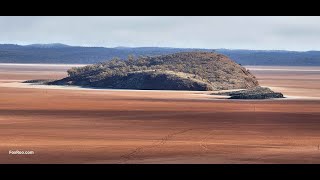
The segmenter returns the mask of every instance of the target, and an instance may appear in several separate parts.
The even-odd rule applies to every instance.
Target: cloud
[[[209,48],[257,49],[277,49],[300,50],[320,50],[320,17],[274,17],[276,16],[266,17],[217,16],[209,17],[172,17],[168,16],[158,17],[147,16],[131,17],[122,16],[118,17],[49,17],[44,16],[34,17],[30,16],[28,17],[0,17],[0,43],[15,43],[19,44],[42,43],[49,43],[58,42],[73,45],[106,46],[104,47],[125,46],[155,46],[178,47]]]

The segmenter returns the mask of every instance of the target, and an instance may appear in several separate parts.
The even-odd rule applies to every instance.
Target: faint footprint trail
[[[213,130],[212,130],[203,138],[202,138],[199,144],[199,145],[201,149],[204,153],[208,153],[209,149],[210,150],[208,146],[208,143],[209,137],[213,135],[215,131]]]
[[[184,130],[179,131],[172,133],[171,133],[165,136],[159,140],[155,142],[151,145],[147,146],[144,146],[138,147],[128,153],[121,156],[122,161],[121,159],[120,163],[125,163],[133,159],[139,159],[136,156],[143,151],[147,149],[158,148],[159,148],[165,144],[169,141],[173,139],[175,136],[183,134],[192,130],[194,129],[186,129]]]

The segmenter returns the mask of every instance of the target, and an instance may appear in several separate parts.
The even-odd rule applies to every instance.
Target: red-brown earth
[[[262,86],[269,86],[276,90],[280,90],[289,98],[278,100],[220,100],[203,92],[106,90],[35,88],[19,83],[24,80],[35,79],[56,79],[66,76],[65,70],[69,68],[64,66],[41,66],[37,65],[29,66],[0,64],[0,163],[320,163],[320,68],[312,67],[248,67],[256,76]],[[10,155],[8,150],[34,151],[35,155]]]

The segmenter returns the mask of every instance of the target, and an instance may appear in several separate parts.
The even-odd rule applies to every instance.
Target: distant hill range
[[[200,51],[209,52],[214,51],[218,53],[223,54],[229,57],[233,60],[242,65],[270,65],[293,66],[320,66],[320,51],[309,51],[305,52],[287,51],[276,51],[254,50],[240,50],[218,49],[197,49],[177,48],[155,47],[141,47],[137,48],[123,47],[110,48],[100,47],[88,47],[72,46],[56,43],[52,44],[36,44],[21,46],[22,45],[4,44],[0,44],[0,63],[37,63],[60,64],[91,64],[108,60],[117,57],[121,59],[126,59],[130,54],[136,57],[143,56],[165,55],[180,52]]]

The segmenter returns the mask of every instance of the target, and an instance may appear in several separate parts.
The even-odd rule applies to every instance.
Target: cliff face
[[[49,83],[59,85],[73,85],[94,87],[101,88],[130,89],[143,89],[166,90],[214,90],[237,89],[245,89],[259,86],[255,77],[243,67],[231,60],[227,57],[216,53],[204,52],[185,52],[175,54],[151,57],[143,57],[135,59],[131,58],[128,60],[121,60],[117,59],[106,62],[68,70],[69,77]]]

